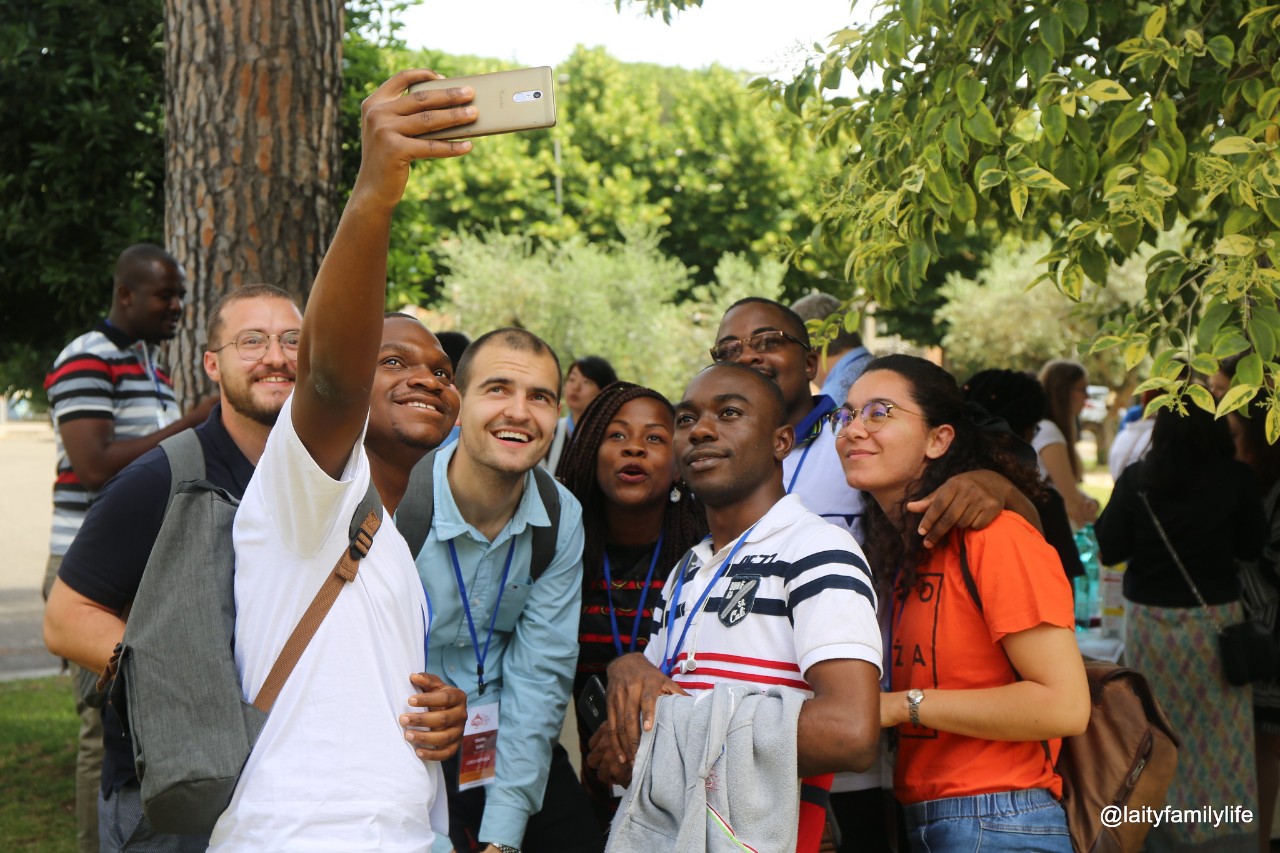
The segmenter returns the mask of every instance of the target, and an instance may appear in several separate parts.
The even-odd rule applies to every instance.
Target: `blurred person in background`
[[[542,464],[545,469],[553,473],[557,471],[560,459],[574,433],[576,424],[587,407],[603,389],[617,380],[616,372],[607,360],[599,356],[589,355],[573,361],[566,374],[563,386],[563,398],[567,414],[558,421],[552,443]]]
[[[1088,376],[1082,364],[1073,361],[1060,359],[1047,362],[1040,371],[1039,379],[1047,398],[1045,413],[1032,440],[1040,461],[1040,472],[1063,498],[1068,514],[1074,525],[1081,527],[1094,521],[1098,512],[1098,502],[1084,492],[1080,486],[1083,479],[1083,466],[1076,448],[1079,437],[1078,420],[1087,400]]]

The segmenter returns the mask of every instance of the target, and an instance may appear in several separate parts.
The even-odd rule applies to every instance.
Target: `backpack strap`
[[[349,525],[350,542],[286,642],[252,705],[264,713],[269,713],[286,681],[342,590],[345,586],[357,577],[359,561],[367,555],[375,535],[381,524],[381,500],[371,479],[366,494],[357,508]]]
[[[411,555],[416,559],[424,544],[430,529],[434,511],[434,481],[433,472],[437,451],[433,450],[420,460],[413,468],[404,494],[397,508],[396,516],[404,520],[404,524],[398,527],[409,548]]]
[[[546,527],[534,527],[532,533],[532,552],[530,566],[530,574],[532,581],[536,582],[554,559],[558,536],[561,512],[561,503],[555,480],[548,472],[538,465],[533,470],[539,496],[550,519],[550,525]]]
[[[203,480],[206,476],[206,467],[203,447],[193,427],[164,439],[159,446],[166,456],[171,470],[171,481],[166,506],[166,512],[182,482]]]
[[[408,485],[395,514],[405,521],[399,528],[415,560],[426,540],[434,513],[434,467],[437,451],[432,451],[416,464],[411,472]],[[530,576],[534,582],[546,571],[555,556],[561,513],[561,502],[555,479],[540,466],[534,466],[533,472],[538,493],[550,520],[550,527],[533,527],[532,532],[532,552],[530,564]]]
[[[980,614],[984,614],[983,605],[974,579],[968,563],[966,546],[963,531],[955,531],[959,539],[959,559],[962,578],[972,600]],[[1016,667],[1008,655],[1002,644],[1000,647],[1006,658],[1017,681],[1023,680]],[[1053,765],[1051,748],[1047,740],[1041,740],[1040,742],[1046,758]]]

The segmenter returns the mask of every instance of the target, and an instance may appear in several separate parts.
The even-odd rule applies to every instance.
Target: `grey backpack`
[[[350,522],[350,543],[288,640],[253,704],[244,703],[233,651],[235,616],[232,527],[239,500],[206,480],[203,448],[194,431],[188,430],[161,442],[172,471],[167,511],[127,618],[124,636],[99,684],[109,687],[111,702],[131,737],[145,816],[157,833],[208,834],[229,803],[240,774],[279,691],[341,589],[354,578],[380,524],[381,501],[372,483]]]

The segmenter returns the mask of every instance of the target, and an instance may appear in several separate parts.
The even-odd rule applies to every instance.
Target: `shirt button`
[[[473,598],[470,603],[472,607],[479,607],[481,602],[480,602],[479,598]]]

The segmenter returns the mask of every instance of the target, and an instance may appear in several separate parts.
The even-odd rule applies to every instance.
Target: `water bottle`
[[[1074,579],[1075,605],[1075,617],[1077,629],[1082,631],[1092,627],[1100,627],[1102,619],[1102,604],[1100,592],[1101,565],[1099,555],[1099,548],[1092,524],[1088,524],[1074,531],[1074,539],[1085,574]]]

